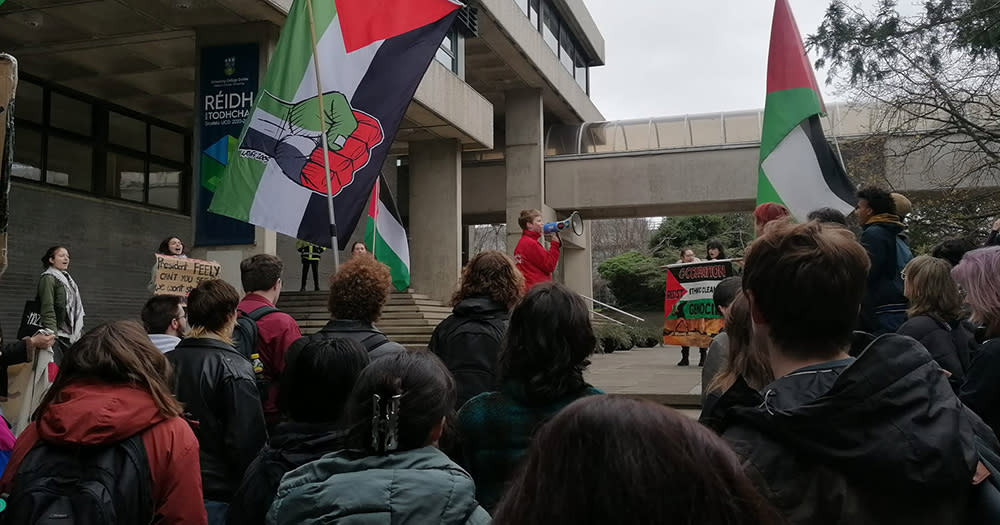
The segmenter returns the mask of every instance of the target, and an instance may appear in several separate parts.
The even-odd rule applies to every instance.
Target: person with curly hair
[[[456,459],[466,468],[476,482],[477,499],[488,511],[499,501],[506,483],[518,468],[538,427],[576,399],[604,393],[585,382],[584,371],[591,363],[588,359],[597,345],[591,322],[589,310],[580,296],[561,284],[543,283],[530,289],[512,310],[508,331],[498,360],[500,384],[499,391],[483,393],[469,400],[459,412],[457,425],[461,439],[461,451]]]
[[[298,339],[289,348],[289,353],[311,341],[338,338],[347,338],[361,343],[369,353],[371,360],[396,352],[405,351],[403,346],[390,340],[372,324],[380,318],[382,309],[389,298],[392,286],[391,276],[388,267],[377,261],[369,254],[357,254],[341,266],[337,272],[331,276],[328,304],[332,319],[318,332]]]
[[[483,392],[492,390],[495,386],[495,370],[500,349],[507,327],[510,311],[518,300],[525,280],[511,258],[501,252],[492,250],[480,253],[473,257],[463,269],[459,288],[452,297],[453,313],[436,327],[431,338],[428,348],[442,360],[454,376],[457,384],[456,410],[460,408],[467,400]]]

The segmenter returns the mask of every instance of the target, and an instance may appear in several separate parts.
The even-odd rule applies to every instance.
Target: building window
[[[582,54],[579,46],[574,43],[574,39],[571,32],[549,0],[513,0],[530,21],[541,33],[546,43],[556,55],[563,66],[577,81],[578,85],[589,95],[589,71],[586,58]],[[439,50],[439,60],[441,54]]]
[[[453,72],[457,74],[459,70],[458,65],[458,42],[459,36],[456,28],[452,28],[445,36],[435,56],[436,60]]]
[[[19,85],[18,104],[15,110],[15,138],[17,145],[12,173],[14,177],[153,206],[186,212],[190,210],[189,192],[183,190],[190,184],[191,172],[189,165],[191,143],[189,130],[136,113],[43,81],[22,73]],[[22,100],[25,110],[21,112]]]

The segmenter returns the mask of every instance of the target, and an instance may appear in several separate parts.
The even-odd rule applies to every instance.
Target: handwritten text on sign
[[[158,295],[164,294],[185,296],[202,281],[218,278],[222,267],[218,262],[186,258],[181,258],[156,254],[156,264],[153,275],[154,293]]]

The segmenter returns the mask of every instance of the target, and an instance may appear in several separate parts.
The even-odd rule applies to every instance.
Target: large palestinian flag
[[[843,167],[825,139],[819,116],[825,111],[820,92],[787,0],[776,0],[772,25],[767,74],[767,91],[761,139],[757,204],[772,202],[784,204],[798,221],[804,221],[809,212],[822,207],[835,208],[846,214],[850,213],[856,200],[854,187],[847,178]]]
[[[340,246],[343,250],[359,219],[405,110],[461,4],[448,0],[312,0],[322,92],[322,109],[318,95],[307,0],[294,0],[255,105],[242,131],[237,158],[229,164],[208,210],[330,248],[331,240],[327,202],[327,181],[321,140],[326,141]],[[326,133],[321,135],[325,119]]]
[[[393,283],[397,290],[404,291],[410,286],[410,261],[407,236],[391,192],[383,177],[379,175],[378,182],[373,186],[366,225],[365,240],[366,248],[376,259],[389,267]]]

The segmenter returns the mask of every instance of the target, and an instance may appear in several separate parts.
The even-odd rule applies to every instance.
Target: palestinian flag
[[[397,290],[404,291],[410,286],[410,262],[408,244],[405,230],[402,225],[401,218],[391,193],[383,177],[379,176],[378,183],[373,186],[370,200],[365,237],[366,249],[373,254],[376,259],[389,267],[393,283]]]
[[[826,140],[821,126],[820,117],[825,111],[820,92],[787,0],[776,0],[772,25],[767,75],[767,91],[761,139],[757,204],[772,202],[784,204],[798,221],[805,221],[809,212],[822,207],[831,207],[847,214],[852,211],[856,200],[854,187],[847,178],[843,167]]]
[[[329,181],[334,202],[340,249],[344,249],[359,219],[405,111],[419,83],[462,4],[446,0],[312,0],[322,93],[317,92],[309,11],[306,0],[294,0],[258,96],[239,140],[239,154],[227,167],[208,210],[329,248],[331,241],[322,140],[328,145]]]

